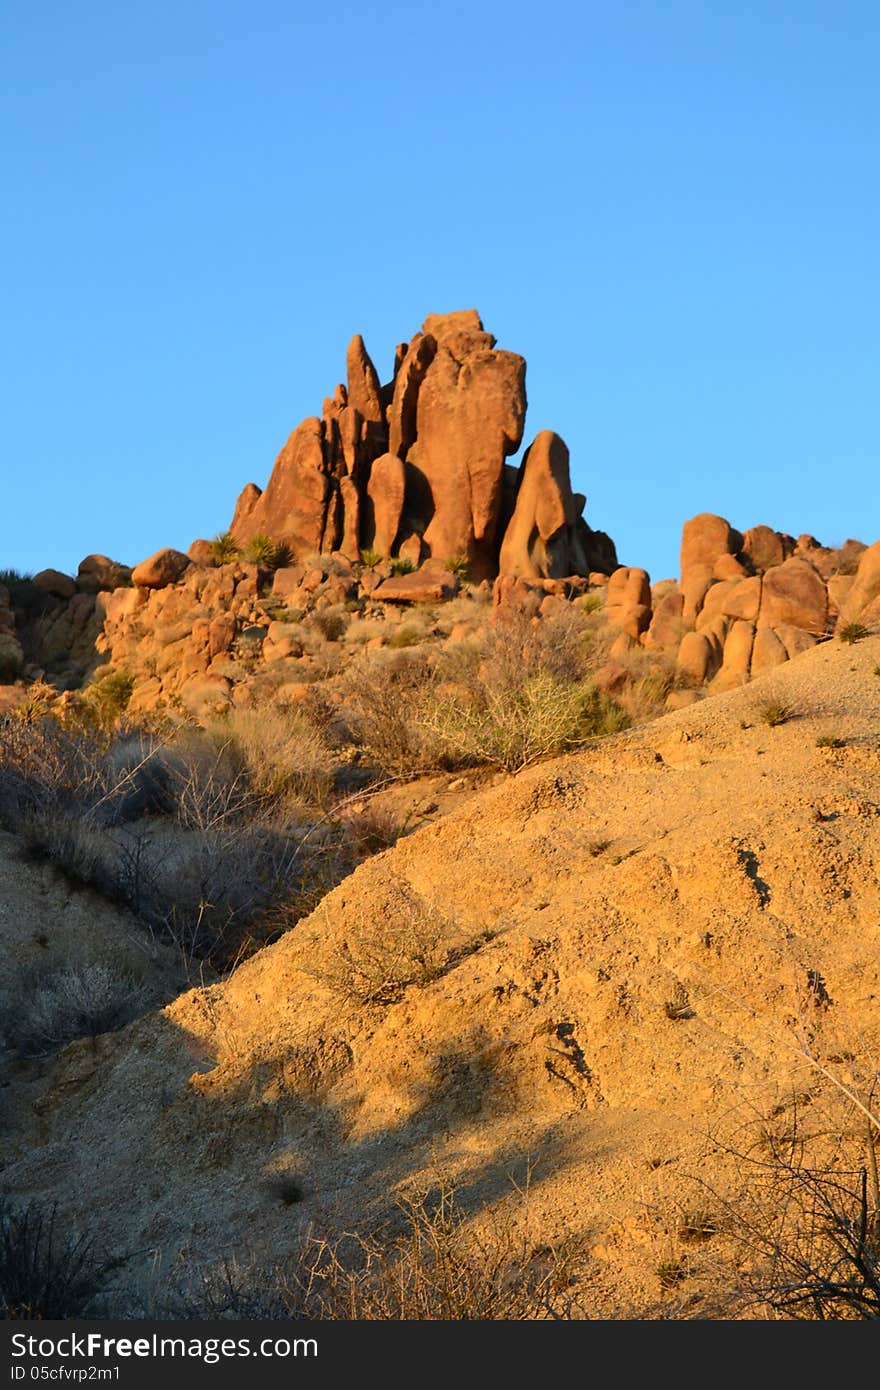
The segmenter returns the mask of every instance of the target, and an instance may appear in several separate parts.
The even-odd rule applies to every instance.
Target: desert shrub
[[[514,773],[543,758],[559,755],[583,746],[591,738],[626,727],[626,714],[595,689],[560,680],[545,671],[531,677],[517,688],[484,686],[479,700],[468,703],[459,700],[435,701],[425,714],[425,723],[453,756],[469,762],[493,765]]]
[[[794,711],[792,706],[782,699],[772,698],[767,701],[758,708],[757,715],[760,720],[770,727],[777,727],[787,722],[792,718]]]
[[[436,678],[435,670],[421,654],[399,651],[365,654],[350,664],[342,679],[342,692],[347,702],[352,735],[378,770],[392,776],[411,776],[443,765],[444,752],[423,716]]]
[[[443,563],[446,570],[457,578],[460,582],[464,583],[468,581],[470,573],[469,563],[467,557],[458,555],[446,557]]]
[[[410,985],[422,986],[441,976],[450,958],[449,948],[442,943],[450,927],[438,914],[422,904],[412,903],[394,920],[353,931],[332,950],[326,964],[314,970],[315,977],[338,992],[346,1002],[361,1006],[376,1005],[384,1006],[398,1001]]]
[[[779,1134],[768,1124],[761,1125],[760,1143],[741,1152],[729,1150],[739,1161],[743,1186],[726,1205],[725,1221],[739,1250],[745,1298],[787,1319],[862,1320],[880,1318],[880,1187],[878,1183],[876,1151],[878,1121],[869,1119],[865,1133],[863,1114],[834,1115],[807,1133],[795,1108]],[[855,1138],[861,1128],[864,1135],[863,1159],[860,1163]]]
[[[387,645],[393,649],[399,649],[411,647],[423,641],[426,635],[424,630],[418,623],[404,622],[391,629]]]
[[[0,1198],[0,1315],[10,1319],[62,1320],[86,1317],[94,1313],[111,1275],[125,1263],[124,1259],[99,1256],[91,1239],[61,1233],[55,1206],[44,1209],[34,1202],[17,1209],[6,1198]]]
[[[248,562],[265,569],[272,569],[276,567],[277,559],[277,549],[276,544],[266,533],[258,532],[247,542],[244,552],[244,557]]]
[[[400,576],[412,573],[415,569],[413,562],[409,559],[405,557],[395,557],[391,562],[391,571],[393,576]]]
[[[214,564],[220,566],[234,562],[239,556],[241,552],[238,544],[230,532],[226,531],[215,536],[211,543],[211,553]]]
[[[485,631],[480,678],[487,687],[509,689],[518,687],[533,676],[548,674],[562,681],[580,681],[588,676],[596,663],[596,621],[570,604],[537,622],[518,610],[501,610]]]
[[[855,621],[847,623],[839,629],[837,635],[839,640],[844,643],[852,645],[862,640],[870,635],[869,630],[863,623]]]
[[[342,606],[316,611],[311,617],[312,624],[328,642],[337,642],[345,635],[350,620],[348,615]]]
[[[131,698],[135,679],[124,670],[109,670],[91,682],[86,692],[86,698],[100,723],[111,728],[124,713]]]
[[[825,734],[816,737],[816,747],[823,748],[839,749],[845,746],[845,739],[831,734]]]
[[[235,775],[244,772],[250,787],[258,798],[270,801],[282,799],[304,806],[324,807],[332,787],[333,765],[330,753],[313,722],[296,709],[276,705],[247,709],[233,708],[219,720],[208,727],[207,736],[217,750],[223,749]]]
[[[362,564],[370,569],[383,561],[384,557],[381,552],[371,548],[368,548],[360,551],[360,559]]]
[[[22,972],[14,990],[14,1014],[5,1022],[3,1030],[7,1044],[22,1057],[46,1056],[73,1040],[119,1030],[147,1010],[155,998],[143,981],[107,962],[69,962],[48,967],[42,965]]]

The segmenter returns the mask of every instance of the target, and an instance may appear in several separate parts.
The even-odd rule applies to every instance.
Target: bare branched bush
[[[436,681],[435,671],[421,654],[407,651],[367,654],[353,661],[344,678],[343,692],[349,708],[352,733],[377,769],[392,776],[414,776],[442,765],[442,752],[422,716]]]
[[[724,1201],[722,1219],[738,1250],[742,1300],[787,1319],[858,1320],[880,1318],[880,1185],[876,1150],[880,1134],[880,1118],[842,1086],[832,1107],[810,1105],[811,1124],[807,1125],[798,1098],[746,1132],[744,1147],[722,1146],[736,1162],[741,1181],[739,1190]]]
[[[568,1320],[583,1313],[577,1297],[582,1261],[571,1244],[531,1240],[526,1223],[518,1225],[514,1214],[488,1213],[478,1226],[469,1222],[451,1183],[441,1182],[435,1190],[400,1196],[394,1217],[378,1230],[332,1237],[306,1236],[290,1264],[268,1269],[233,1259],[195,1274],[188,1270],[165,1297],[161,1315],[188,1318],[244,1318],[401,1321],[422,1320]]]
[[[314,723],[297,710],[274,705],[251,709],[233,709],[221,720],[210,726],[204,738],[213,745],[215,761],[210,767],[209,778],[215,781],[226,766],[235,784],[243,777],[256,797],[267,801],[288,800],[305,807],[325,807],[332,785],[333,767],[329,752]]]
[[[34,967],[22,971],[12,993],[8,1017],[1,1026],[6,1042],[22,1057],[47,1056],[73,1040],[118,1030],[142,1014],[156,1002],[155,994],[144,981],[108,962],[93,961]]]
[[[85,1237],[62,1233],[55,1206],[44,1210],[36,1202],[17,1209],[4,1198],[0,1198],[0,1317],[11,1319],[63,1320],[94,1315],[111,1275],[125,1263],[124,1259],[99,1255],[92,1241]]]
[[[424,904],[413,902],[395,919],[355,930],[333,948],[326,964],[313,970],[315,977],[338,992],[346,1002],[362,1006],[391,1004],[400,999],[408,987],[425,985],[440,976],[450,961],[450,948],[443,940],[450,935],[449,926],[439,915]]]

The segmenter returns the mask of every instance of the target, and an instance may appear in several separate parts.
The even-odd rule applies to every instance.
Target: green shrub
[[[211,553],[215,565],[220,566],[234,562],[240,555],[240,547],[230,532],[226,531],[215,536],[211,543]]]
[[[416,569],[413,563],[409,558],[403,557],[397,557],[391,560],[391,571],[393,576],[400,576],[412,573]]]
[[[278,565],[278,548],[276,544],[267,534],[261,532],[255,534],[247,544],[244,553],[244,557],[248,562],[265,569],[275,569]]]
[[[444,565],[447,571],[456,577],[460,582],[465,583],[468,581],[470,573],[469,563],[467,557],[463,556],[449,556],[444,561]]]
[[[110,727],[121,717],[128,705],[133,691],[134,679],[129,673],[121,670],[110,670],[93,681],[87,690],[86,697],[104,727]]]
[[[838,632],[837,635],[840,641],[847,644],[854,644],[862,640],[870,635],[869,630],[863,623],[854,621],[846,623]]]
[[[362,564],[369,568],[371,568],[381,563],[384,557],[381,553],[374,549],[369,548],[360,551],[360,557]]]
[[[779,699],[771,699],[758,709],[757,714],[761,721],[770,727],[777,727],[789,721],[794,712],[792,706]]]
[[[815,745],[819,748],[827,748],[838,749],[845,746],[845,741],[843,738],[828,734],[817,737]]]

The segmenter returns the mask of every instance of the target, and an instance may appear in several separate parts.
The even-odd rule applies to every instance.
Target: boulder
[[[95,593],[105,590],[113,590],[131,582],[132,569],[101,554],[92,554],[84,558],[79,564],[77,576],[77,588],[84,593]]]
[[[720,667],[723,653],[706,633],[686,632],[679,647],[676,664],[679,673],[699,683],[704,683],[711,679]]]
[[[411,445],[407,460],[412,466],[406,513],[421,534],[428,554],[440,559],[457,556],[467,560],[473,579],[493,578],[498,569],[497,530],[501,508],[505,457],[517,451],[521,442],[526,407],[524,359],[513,352],[495,351],[484,344],[489,335],[465,333],[443,337],[419,387],[416,414],[417,444]]]
[[[187,552],[188,557],[195,565],[203,567],[213,566],[214,562],[213,547],[212,542],[206,539],[196,539],[190,545]]]
[[[645,645],[650,648],[671,650],[677,648],[683,634],[683,596],[677,587],[658,591],[659,585],[654,585],[652,592],[652,618],[645,637]]]
[[[77,591],[76,581],[69,575],[50,568],[41,571],[34,575],[33,583],[36,588],[53,596],[64,599],[70,599]]]
[[[149,589],[162,589],[177,583],[193,563],[186,554],[172,548],[163,548],[136,566],[131,573],[132,583],[138,587]]]
[[[382,602],[401,603],[437,602],[453,597],[459,585],[453,574],[429,562],[418,570],[408,574],[393,576],[382,581],[371,594],[373,598]]]
[[[609,623],[636,639],[648,628],[651,621],[651,593],[649,576],[645,570],[632,567],[620,567],[610,577],[608,586],[606,611]]]
[[[853,585],[846,597],[839,620],[839,627],[849,622],[860,622],[869,627],[880,626],[880,541],[877,541],[862,553]]]
[[[722,666],[712,682],[713,688],[721,690],[731,689],[746,684],[749,678],[752,653],[755,634],[754,622],[737,620],[732,623],[724,644]]]
[[[725,555],[736,556],[740,551],[742,538],[723,517],[704,512],[687,521],[683,528],[680,558],[680,585],[684,597],[683,620],[687,626],[692,627],[701,608],[706,594],[715,579],[714,571],[717,562]]]
[[[759,525],[746,531],[743,537],[742,552],[754,571],[760,574],[782,563],[793,551],[795,544],[791,537],[785,536],[764,525]]]
[[[742,580],[724,593],[721,604],[721,610],[726,616],[754,623],[757,619],[761,598],[762,580],[759,574]]]
[[[393,453],[385,453],[373,462],[366,490],[366,501],[362,532],[365,548],[375,550],[384,556],[392,555],[403,513],[406,484],[406,473],[403,461]]]
[[[263,533],[290,546],[295,554],[303,556],[321,552],[327,525],[329,503],[333,489],[325,467],[323,422],[315,416],[303,421],[292,433],[276,459],[267,488],[244,515],[234,517],[230,529],[237,542],[243,546],[255,535]]]
[[[519,475],[515,504],[501,542],[499,557],[499,573],[525,578],[556,578],[618,568],[613,543],[604,533],[591,531],[580,515],[585,499],[571,490],[569,452],[563,440],[552,431],[541,431],[525,453]]]
[[[828,612],[828,597],[824,581],[812,564],[803,558],[793,556],[766,572],[763,580],[758,621],[759,629],[774,628],[784,625],[790,625],[821,636],[826,632]]]
[[[758,629],[755,635],[751,661],[751,672],[752,678],[758,676],[785,663],[789,658],[784,644],[772,629],[766,627]]]
[[[353,409],[359,412],[366,422],[384,425],[385,412],[381,397],[381,387],[377,373],[360,334],[355,334],[350,341],[346,358],[347,382],[347,404]]]

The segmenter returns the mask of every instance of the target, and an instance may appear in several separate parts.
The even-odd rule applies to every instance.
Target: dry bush
[[[414,902],[407,905],[397,919],[358,929],[332,948],[326,965],[313,969],[315,978],[335,990],[346,1002],[361,1006],[390,1004],[399,1000],[408,987],[425,985],[443,974],[452,957],[449,947],[443,941],[450,936],[450,924],[424,904]]]
[[[271,802],[283,800],[303,808],[326,806],[333,780],[333,766],[329,751],[314,724],[300,711],[274,704],[250,709],[233,708],[220,720],[210,725],[202,737],[212,750],[202,774],[209,784],[224,775],[231,775],[234,784],[246,784],[255,798]]]
[[[443,754],[423,717],[436,679],[434,668],[422,654],[399,651],[367,654],[352,662],[343,679],[341,689],[349,711],[352,735],[377,769],[391,776],[414,776],[442,765]]]
[[[878,1182],[876,1149],[880,1128],[877,1118],[865,1122],[862,1110],[820,1117],[809,1132],[795,1106],[779,1133],[771,1122],[761,1125],[758,1144],[751,1144],[743,1151],[728,1150],[739,1162],[743,1188],[726,1202],[726,1222],[740,1250],[744,1299],[787,1319],[856,1320],[880,1318],[880,1186]]]
[[[485,764],[516,772],[543,758],[560,755],[583,746],[591,738],[625,728],[627,721],[622,711],[591,686],[581,686],[558,678],[544,670],[517,686],[484,686],[475,700],[436,700],[425,712],[426,725],[452,757],[472,763]]]
[[[601,630],[596,619],[570,604],[546,617],[534,620],[517,609],[499,609],[486,628],[482,638],[483,652],[478,676],[487,688],[508,689],[520,687],[533,676],[548,674],[560,681],[578,682],[586,678],[595,667]]]
[[[438,1190],[398,1198],[402,1230],[384,1235],[356,1235],[344,1241],[317,1243],[301,1296],[310,1316],[327,1319],[370,1320],[522,1320],[569,1319],[574,1313],[575,1257],[564,1245],[535,1244],[507,1218],[494,1212],[485,1220],[482,1229],[468,1223],[451,1184],[442,1184]]]
[[[451,1183],[443,1182],[433,1190],[398,1197],[394,1218],[377,1230],[330,1237],[305,1236],[291,1264],[268,1269],[231,1259],[195,1274],[189,1271],[160,1300],[159,1315],[183,1318],[243,1318],[402,1321],[425,1320],[567,1320],[582,1314],[576,1291],[583,1260],[570,1244],[531,1240],[527,1222],[517,1222],[515,1214],[489,1212],[478,1225],[470,1224]]]
[[[56,1206],[43,1210],[36,1202],[17,1209],[6,1198],[0,1198],[0,1319],[63,1320],[94,1316],[102,1311],[98,1306],[106,1290],[111,1275],[125,1263],[125,1259],[100,1255],[90,1238],[61,1232]]]
[[[21,1057],[46,1057],[76,1038],[93,1037],[122,1028],[156,1004],[155,992],[141,979],[109,961],[75,962],[36,964],[22,970],[16,980],[2,1029],[7,1044]]]

